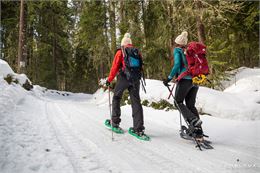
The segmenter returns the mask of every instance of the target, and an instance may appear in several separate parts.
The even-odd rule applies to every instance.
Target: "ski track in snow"
[[[0,173],[20,173],[43,172],[56,173],[60,172],[60,169],[62,166],[66,173],[71,173],[73,172],[64,153],[62,149],[55,139],[50,124],[47,120],[45,109],[44,102],[36,100],[31,96],[27,96],[27,97],[19,101],[17,105],[6,114],[0,114],[0,122],[3,124],[0,127],[0,133],[2,138],[0,141]]]
[[[206,127],[204,128],[209,132],[215,149],[211,150],[200,151],[195,148],[195,144],[191,141],[184,140],[179,137],[179,115],[176,111],[166,112],[144,107],[146,133],[152,137],[151,141],[141,141],[129,135],[127,131],[132,124],[131,110],[130,106],[122,107],[122,121],[121,125],[126,133],[122,135],[114,133],[114,141],[111,140],[111,131],[105,128],[104,123],[105,119],[109,118],[109,114],[108,107],[95,105],[91,98],[84,100],[70,99],[70,97],[54,97],[46,96],[36,97],[28,94],[7,116],[0,116],[0,133],[7,133],[6,137],[0,143],[0,173],[28,173],[32,172],[65,173],[83,173],[92,172],[97,173],[101,172],[132,173],[138,172],[143,173],[163,173],[186,172],[184,173],[233,172],[239,173],[248,172],[253,173],[260,172],[260,147],[256,142],[260,142],[259,138],[254,139],[257,141],[248,143],[244,141],[244,136],[238,136],[232,139],[231,135],[236,134],[236,127],[241,128],[246,128],[246,125],[235,125],[227,129],[227,135],[223,139],[220,135],[224,133],[220,126],[210,127],[207,123],[215,124],[210,118],[203,118]],[[16,116],[24,117],[16,122],[14,121]],[[226,120],[217,119],[219,125]],[[45,152],[46,147],[50,149],[50,152]],[[16,153],[11,152],[16,149]],[[38,156],[37,153],[43,153]],[[31,164],[27,164],[28,160]],[[255,132],[252,128],[252,133]],[[27,141],[23,140],[24,137]]]
[[[89,140],[87,140],[78,134],[75,129],[76,127],[71,127],[69,126],[70,122],[65,119],[66,118],[66,114],[62,111],[60,109],[55,103],[48,107],[49,103],[47,103],[47,107],[46,110],[58,110],[58,111],[50,113],[48,113],[51,124],[53,124],[53,128],[55,129],[57,137],[67,154],[76,173],[77,172],[82,172],[91,171],[96,172],[94,171],[101,172],[103,168],[99,166],[99,162],[95,157],[95,155],[99,154],[97,152],[98,150],[93,143]]]

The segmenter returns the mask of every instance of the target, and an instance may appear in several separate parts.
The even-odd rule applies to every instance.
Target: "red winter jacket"
[[[112,82],[115,77],[120,69],[125,67],[124,59],[123,56],[122,51],[121,49],[117,51],[114,57],[113,63],[111,68],[109,76],[107,80],[110,82]],[[129,45],[125,46],[125,48],[129,47],[133,47],[133,45],[131,44],[127,44]],[[141,55],[140,53],[140,57],[142,57]]]

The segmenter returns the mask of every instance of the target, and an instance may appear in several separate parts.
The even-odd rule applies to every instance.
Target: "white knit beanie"
[[[125,46],[129,44],[132,44],[132,41],[130,37],[132,36],[128,33],[125,33],[123,39],[121,41],[121,46]]]
[[[184,31],[180,34],[182,35],[178,35],[175,40],[175,44],[176,43],[180,45],[186,45],[188,41],[188,32]]]

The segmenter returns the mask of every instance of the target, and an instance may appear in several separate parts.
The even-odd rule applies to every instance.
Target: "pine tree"
[[[18,73],[23,72],[24,67],[25,68],[26,44],[25,37],[26,39],[26,34],[25,27],[26,29],[25,22],[25,4],[24,0],[21,0],[20,5],[20,12],[19,29],[19,39],[18,52],[17,69]]]
[[[218,85],[225,75],[225,71],[242,66],[252,67],[260,65],[259,46],[259,1],[226,1],[222,0],[214,1],[201,0],[183,1],[176,0],[168,1],[154,1],[150,0],[126,1],[107,0],[95,1],[26,1],[24,8],[25,15],[24,22],[24,38],[19,55],[23,54],[22,58],[26,58],[26,73],[34,83],[53,89],[68,90],[76,92],[93,92],[97,89],[99,79],[107,77],[117,47],[120,47],[120,43],[125,32],[129,32],[132,36],[133,45],[141,50],[145,65],[145,72],[148,78],[161,79],[166,77],[173,65],[173,55],[174,39],[184,30],[189,31],[188,41],[201,41],[207,45],[207,55],[211,68],[211,77],[213,85]],[[18,70],[18,49],[20,6],[20,1],[1,1],[1,58],[6,59],[13,69]]]
[[[28,15],[29,19],[28,21],[29,43],[31,47],[29,51],[31,57],[29,57],[30,69],[29,69],[32,81],[41,85],[48,87],[48,88],[64,90],[66,81],[65,77],[68,66],[67,61],[71,53],[68,32],[68,27],[70,20],[70,12],[67,6],[67,2],[63,1],[47,1],[35,2],[29,1],[28,4],[29,11]]]
[[[8,1],[1,1],[1,28],[0,26],[1,34],[1,58],[7,61],[14,70],[18,69],[17,68],[17,61],[18,49],[17,51],[18,45],[18,31],[19,31],[18,27],[19,15],[19,11],[20,3],[17,1],[12,2]]]

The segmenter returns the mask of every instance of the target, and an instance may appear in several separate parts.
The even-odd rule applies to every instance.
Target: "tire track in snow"
[[[57,140],[60,145],[64,150],[65,151],[68,158],[72,166],[75,173],[79,173],[81,172],[79,167],[78,166],[76,162],[75,164],[74,157],[72,154],[72,151],[71,151],[66,143],[64,143],[64,139],[62,139],[62,134],[58,129],[57,125],[52,119],[48,110],[48,103],[49,102],[45,101],[45,110],[47,117],[48,120],[51,126],[54,131],[55,136]]]
[[[106,157],[99,152],[99,149],[92,141],[88,140],[80,135],[77,131],[77,126],[74,127],[70,125],[69,121],[65,120],[67,115],[60,108],[55,102],[51,106],[52,110],[57,110],[52,112],[53,120],[56,124],[56,128],[59,134],[58,137],[59,137],[61,142],[63,143],[68,155],[71,159],[74,166],[79,173],[84,172],[111,172],[111,167],[110,169],[107,165]]]
[[[55,104],[56,109],[61,113],[58,115],[62,115],[64,116],[59,116],[59,119],[62,119],[63,122],[71,132],[73,132],[75,139],[76,137],[78,142],[79,141],[82,148],[88,148],[89,151],[88,152],[86,157],[90,156],[90,160],[91,159],[93,158],[94,160],[99,166],[96,167],[102,169],[103,169],[102,166],[104,167],[105,165],[106,170],[111,171],[112,167],[108,168],[109,167],[108,162],[109,162],[109,158],[104,155],[104,154],[97,145],[97,144],[92,141],[81,134],[78,129],[79,128],[79,124],[75,124],[74,126],[73,120],[67,118],[69,117],[68,114],[66,114],[64,110],[62,110],[61,106],[57,104]],[[91,127],[93,127],[92,124],[96,124],[91,122]],[[91,131],[87,131],[90,132],[87,134],[92,134]],[[107,135],[103,135],[102,139],[105,139],[103,138]],[[92,139],[97,137],[92,135],[93,138]],[[71,109],[71,105],[69,109],[70,111]],[[115,166],[113,169],[116,170]],[[94,128],[89,128],[92,129],[96,129]],[[103,134],[105,133],[101,133],[99,134]],[[88,125],[89,127],[89,122]],[[107,141],[102,141],[105,142]]]

